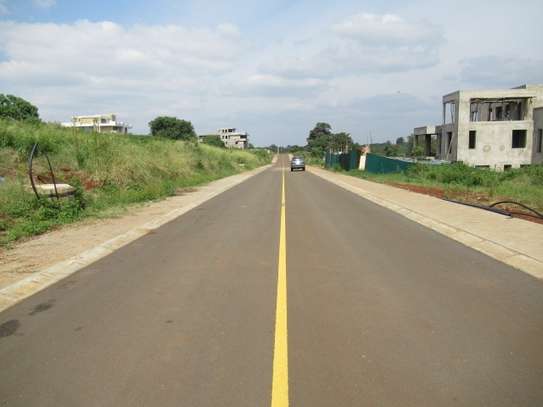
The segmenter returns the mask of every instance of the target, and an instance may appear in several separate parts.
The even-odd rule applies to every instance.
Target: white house
[[[103,133],[116,133],[127,134],[128,130],[131,126],[126,123],[118,121],[115,114],[101,114],[99,115],[73,116],[71,122],[65,122],[60,124],[64,127],[76,128],[85,131]]]

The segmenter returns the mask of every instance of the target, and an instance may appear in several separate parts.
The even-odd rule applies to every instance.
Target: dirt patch
[[[195,192],[198,189],[194,188],[186,187],[188,188],[177,188],[175,192],[175,195],[178,196],[182,196],[189,193]]]
[[[432,196],[441,199],[445,197],[444,190],[436,187],[429,187],[410,184],[404,184],[391,182],[386,184],[399,188],[400,188],[414,192]]]
[[[477,192],[465,191],[446,190],[442,188],[392,182],[390,182],[385,184],[413,192],[431,196],[441,199],[449,199],[461,202],[487,206],[493,203],[504,199],[495,197],[491,198],[486,194]],[[534,216],[531,212],[527,211],[516,205],[505,204],[498,206],[498,209],[502,209],[508,211],[514,217],[536,223],[543,224],[543,219]]]

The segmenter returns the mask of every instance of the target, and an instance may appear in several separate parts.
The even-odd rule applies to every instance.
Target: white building
[[[426,150],[429,149],[431,137],[435,134],[437,141],[436,158],[451,161],[460,161],[473,166],[504,170],[532,164],[543,163],[543,85],[524,85],[511,89],[472,91],[456,91],[443,97],[443,120],[441,125],[415,128],[414,134],[416,142],[421,143],[420,137],[424,137]]]
[[[212,135],[218,136],[224,143],[227,148],[245,149],[248,148],[248,133],[239,131],[235,128],[222,128],[217,130],[217,133]],[[203,140],[205,136],[199,136],[199,141]]]
[[[73,116],[71,122],[65,122],[60,124],[64,127],[68,127],[75,128],[90,132],[107,133],[116,133],[127,134],[128,130],[131,126],[126,123],[118,121],[115,114],[102,114],[100,115]]]

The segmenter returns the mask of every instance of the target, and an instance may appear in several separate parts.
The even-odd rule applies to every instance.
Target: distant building
[[[71,122],[65,122],[60,124],[64,127],[71,127],[90,132],[107,133],[114,133],[127,134],[128,130],[131,126],[126,123],[118,121],[115,114],[103,114],[99,115],[73,116]]]
[[[431,140],[435,134],[437,147],[436,158],[451,161],[459,161],[472,166],[503,170],[532,164],[543,163],[543,85],[524,85],[511,89],[472,91],[459,90],[443,97],[443,121],[441,125],[414,128],[415,143],[421,145],[423,137],[426,152],[430,152]]]
[[[216,134],[212,134],[219,137],[224,143],[227,148],[245,149],[248,148],[248,133],[239,131],[235,128],[222,128],[218,129]],[[205,136],[199,136],[199,141],[203,141]]]

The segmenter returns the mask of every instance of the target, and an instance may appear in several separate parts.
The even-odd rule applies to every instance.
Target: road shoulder
[[[474,208],[451,203],[436,198],[381,184],[376,183],[314,167],[307,167],[310,172],[324,179],[379,205],[387,208],[450,238],[537,278],[543,279],[543,227],[538,224],[529,222],[519,219],[511,218]]]
[[[102,258],[131,242],[149,233],[218,195],[271,167],[267,165],[254,170],[217,180],[203,186],[192,189],[182,195],[132,208],[124,215],[114,218],[90,221],[65,227],[37,237],[17,245],[13,248],[0,253],[0,312],[5,309]]]

